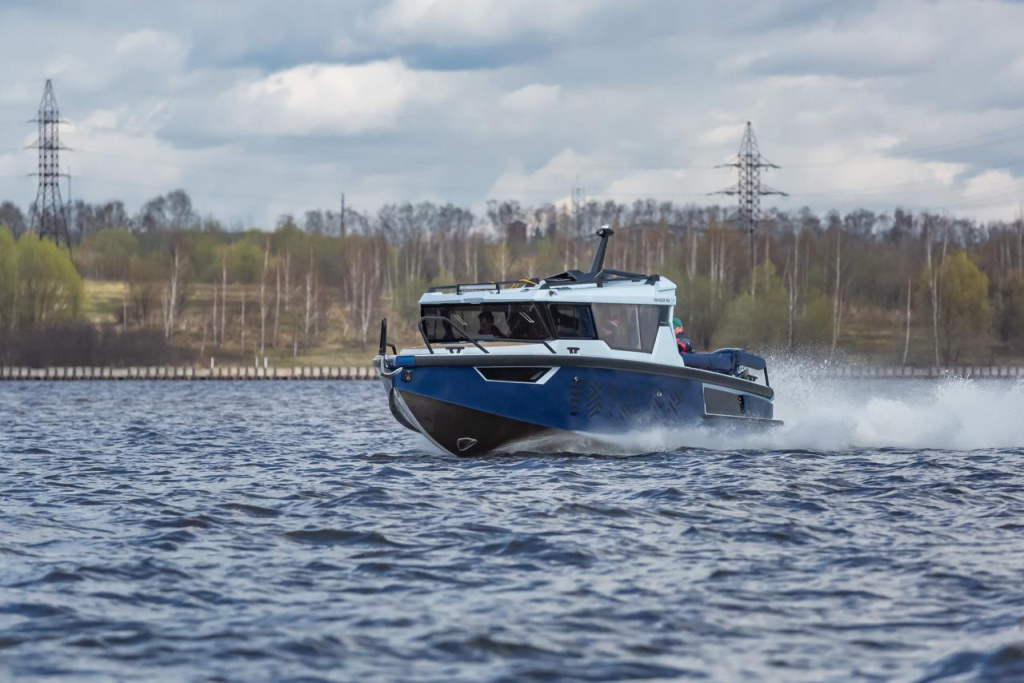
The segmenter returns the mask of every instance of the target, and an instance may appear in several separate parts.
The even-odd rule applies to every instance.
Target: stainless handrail
[[[499,341],[506,343],[515,343],[528,344],[541,343],[552,353],[558,355],[555,350],[547,341],[542,339],[535,340],[513,339],[503,338]]]
[[[479,348],[485,353],[490,353],[473,338],[469,336],[468,331],[460,327],[453,321],[449,318],[442,316],[423,316],[417,323],[422,337],[430,353],[434,353],[428,340],[425,331],[420,324],[423,320],[430,319],[440,319],[450,323],[469,341]],[[503,338],[499,340],[508,343],[517,343],[526,344],[541,343],[553,354],[557,354],[556,350],[549,344],[547,340],[540,339],[536,340],[527,340]],[[542,316],[540,321],[546,332],[550,333]]]

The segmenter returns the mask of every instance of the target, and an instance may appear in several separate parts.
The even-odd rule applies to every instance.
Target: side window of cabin
[[[661,316],[660,307],[651,305],[621,304],[600,304],[594,303],[592,307],[599,338],[603,340],[613,349],[650,353],[653,349]]]
[[[524,303],[509,305],[506,313],[508,321],[509,337],[514,339],[525,340],[535,340],[546,339],[550,336],[541,313],[537,305]]]
[[[421,322],[430,342],[454,342],[465,341],[467,334],[479,339],[494,340],[507,339],[528,340],[548,339],[549,335],[541,310],[534,303],[516,303],[512,304],[459,304],[422,307],[421,314],[425,316],[438,316],[445,319],[432,319]]]
[[[450,324],[446,320],[431,319],[425,320],[420,323],[427,337],[431,342],[446,341],[453,341],[455,338],[455,334]],[[449,312],[447,307],[437,306],[423,306],[421,309],[421,315],[426,316],[436,316],[445,318],[449,318]]]
[[[508,338],[509,323],[507,307],[499,306],[466,307],[466,316],[468,320],[466,327],[472,335],[481,339],[502,338]]]
[[[597,339],[597,334],[593,316],[589,306],[585,305],[557,304],[552,304],[549,308],[555,331],[555,336],[559,338],[580,339]]]
[[[592,307],[599,338],[604,341],[613,349],[633,351],[641,351],[637,306],[629,304],[604,304],[594,303]]]
[[[652,352],[661,320],[662,316],[662,311],[667,311],[668,307],[649,305],[638,305],[639,313],[638,312],[642,351],[646,353]]]

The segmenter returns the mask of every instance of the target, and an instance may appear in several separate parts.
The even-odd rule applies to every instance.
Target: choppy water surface
[[[379,386],[359,383],[94,383],[0,384],[0,677],[100,679],[418,679],[433,680],[677,678],[812,680],[970,678],[1014,679],[1024,674],[1024,390],[1001,383],[805,383],[794,373],[776,379],[785,429],[760,441],[726,443],[703,435],[648,434],[617,444],[624,451],[653,451],[629,458],[575,454],[459,459],[438,453],[391,421]]]

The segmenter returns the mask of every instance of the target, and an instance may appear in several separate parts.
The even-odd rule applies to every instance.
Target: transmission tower
[[[739,176],[737,184],[712,194],[738,195],[738,214],[735,220],[748,231],[750,247],[751,267],[753,271],[755,255],[755,232],[762,217],[760,207],[760,197],[768,195],[789,196],[784,192],[774,189],[761,182],[761,169],[778,169],[778,166],[769,162],[760,154],[757,141],[751,123],[747,121],[739,152],[735,161],[718,166],[718,168],[731,167],[737,168]]]
[[[38,139],[33,147],[38,149],[38,172],[32,175],[38,176],[38,186],[36,199],[32,207],[31,225],[42,238],[51,238],[59,245],[63,243],[70,251],[71,245],[67,218],[61,196],[59,184],[60,178],[66,176],[60,172],[59,151],[69,149],[60,145],[59,127],[62,122],[51,80],[47,79],[37,118],[32,121],[38,124]]]

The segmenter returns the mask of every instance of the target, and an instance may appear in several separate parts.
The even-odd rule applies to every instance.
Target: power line
[[[40,138],[33,147],[40,152],[40,193],[32,212],[41,206],[50,206],[38,216],[45,219],[44,213],[63,216],[60,206],[59,188],[55,180],[66,175],[59,172],[59,158],[50,164],[57,172],[50,180],[44,171],[43,154],[49,148],[56,154],[62,148],[58,134],[53,142],[44,143],[45,118],[41,102],[39,118],[34,120],[40,123]],[[797,193],[797,196],[845,196],[861,194],[880,196],[887,194],[920,194],[932,192],[942,192],[942,187],[928,187],[940,181],[936,178],[898,183],[892,183],[866,187],[846,187],[829,190],[816,190]],[[961,149],[991,145],[1022,137],[1024,134],[1005,136],[1024,127],[1024,123],[1006,128],[940,144],[903,151],[901,154],[932,154]],[[760,205],[759,197],[766,194],[788,195],[763,185],[758,193],[750,192],[745,200],[740,190],[742,182],[720,193],[738,195],[740,199],[739,218],[745,222],[751,235],[756,228]],[[183,167],[235,170],[240,166],[227,164],[208,164],[196,159],[165,160],[104,153],[99,151],[89,151],[85,153],[107,158],[133,160],[149,164]],[[676,198],[705,196],[701,193],[605,192],[594,195],[609,198]],[[749,132],[750,144],[760,161],[764,161],[759,152],[752,128],[748,122],[739,158],[724,167],[739,168],[741,182],[745,178],[742,158]],[[245,199],[267,199],[266,195],[257,193],[203,192],[206,196]],[[162,183],[144,183],[98,178],[91,178],[95,182],[131,185],[159,190],[167,187]],[[637,171],[723,168],[723,166],[686,165],[678,166],[636,168]],[[453,192],[478,195],[480,188],[432,186],[430,191]],[[578,216],[585,201],[582,187],[575,187],[573,191],[573,207]],[[259,174],[299,179],[307,174],[267,169]],[[759,168],[779,168],[765,161],[759,167],[755,164],[746,164],[750,173],[747,182],[753,182],[755,169],[759,183]],[[549,190],[522,189],[505,195],[551,195]],[[53,97],[53,132],[59,134],[59,113],[56,108],[56,98]],[[959,199],[953,206],[979,202],[985,195]],[[856,164],[858,159],[853,158],[846,161],[819,165],[837,167]],[[54,188],[59,210],[53,211],[48,188]],[[627,165],[589,164],[591,168],[631,167]],[[998,167],[1010,168],[1023,164],[1024,160],[1017,160]],[[819,164],[794,164],[799,167],[817,166]],[[256,171],[252,164],[246,164],[245,169]],[[63,231],[69,230],[65,217]],[[46,82],[52,96],[52,83]],[[756,158],[748,152],[748,160]],[[1004,136],[992,139],[995,134]],[[403,184],[408,190],[414,188]],[[47,97],[44,89],[44,103]],[[58,231],[56,239],[61,239]]]
[[[891,150],[901,157],[907,157],[934,154],[944,152],[958,151],[995,144],[1021,138],[1024,134],[977,143],[974,141],[983,140],[991,136],[1006,133],[1024,128],[1024,123],[1000,129],[996,129],[982,134],[938,144],[900,150]],[[862,162],[877,159],[877,157],[864,155],[857,157],[849,157],[840,161],[830,162],[788,163],[787,168],[838,167],[856,165]]]
[[[917,154],[930,154],[992,145],[1023,137],[1024,134],[991,140],[971,145],[966,144],[994,135],[1021,129],[1023,124],[945,143],[901,151],[900,156],[911,156]],[[235,172],[243,166],[219,163],[206,163],[194,160],[176,160],[158,159],[115,154],[91,150],[77,150],[83,153],[103,158],[128,160],[153,165],[160,165],[170,167],[188,167],[214,170],[218,169]],[[720,165],[686,164],[636,167],[630,164],[602,164],[598,162],[586,162],[587,169],[630,169],[636,172],[657,171],[707,170],[721,167]],[[833,162],[813,163],[789,163],[787,167],[796,168],[839,167],[858,165],[865,161],[878,160],[876,156],[861,156]],[[397,158],[415,158],[422,155],[411,154],[407,151],[389,150],[377,150],[374,157]],[[280,177],[297,177],[297,174],[272,168],[266,168],[258,172],[262,175],[272,175]],[[873,190],[877,188],[851,188],[834,191],[845,193]],[[258,167],[250,162],[244,165],[245,170],[255,171]],[[826,194],[826,190],[799,194]]]

